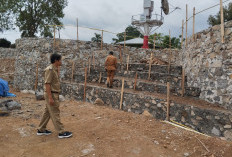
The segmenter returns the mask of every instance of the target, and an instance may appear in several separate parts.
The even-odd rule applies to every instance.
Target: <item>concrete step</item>
[[[136,83],[136,90],[139,91],[147,91],[153,93],[153,92],[157,93],[161,93],[166,94],[167,92],[167,88],[166,84],[158,82],[151,81],[140,79],[138,79]],[[185,87],[185,96],[199,97],[201,92],[199,88],[191,87]],[[134,79],[124,78],[125,80],[124,84],[124,88],[133,89],[134,89],[134,84],[135,80]],[[174,95],[180,96],[182,92],[182,88],[177,86],[171,85],[170,92]],[[99,83],[99,76],[93,75],[88,75],[87,80],[87,82],[92,83]],[[113,83],[113,87],[120,88],[121,88],[122,84],[122,77],[115,77]],[[84,76],[82,75],[75,75],[74,78],[74,82],[84,83]],[[102,84],[106,84],[107,77],[102,77],[100,83]]]
[[[213,105],[201,100],[187,97],[182,98],[182,97],[171,96],[170,109],[170,116],[171,120],[174,120],[198,131],[214,136],[221,136],[225,135],[226,131],[231,131],[232,116],[231,112]],[[130,89],[125,89],[123,96],[122,110],[128,112],[133,112],[138,114],[142,114],[145,111],[149,112],[154,118],[158,119],[165,120],[166,116],[166,94],[157,94],[145,92],[134,91]],[[121,89],[119,88],[112,88],[114,89],[107,88],[103,85],[96,84],[92,83],[88,83],[86,89],[86,96],[85,101],[92,103],[98,98],[102,99],[105,105],[116,109],[120,109]],[[62,85],[63,92],[62,95],[72,98],[79,101],[83,101],[84,89],[84,83],[71,83],[73,84],[63,82]]]

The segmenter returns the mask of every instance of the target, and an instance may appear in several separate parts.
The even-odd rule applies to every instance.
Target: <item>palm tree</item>
[[[102,38],[100,34],[95,33],[95,37],[93,37],[92,36],[91,41],[95,42],[99,42],[97,43],[101,42],[101,38]]]

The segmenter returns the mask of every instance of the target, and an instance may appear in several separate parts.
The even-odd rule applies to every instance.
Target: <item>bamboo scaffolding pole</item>
[[[193,9],[193,41],[195,41],[195,6]]]
[[[184,97],[185,89],[185,71],[183,67],[182,68],[182,80],[181,85],[182,89],[181,96]]]
[[[88,72],[90,73],[91,69],[91,58],[89,56],[88,65],[88,70],[89,68]]]
[[[103,31],[102,29],[101,41],[101,50],[103,50]]]
[[[134,90],[136,90],[136,86],[137,82],[138,73],[136,72],[134,85]]]
[[[151,70],[152,61],[153,57],[153,53],[151,53],[149,65],[149,69],[148,80],[150,80]]]
[[[126,41],[126,31],[125,29],[124,36],[124,49],[125,51]]]
[[[55,38],[56,29],[56,25],[54,25],[54,39],[53,46],[53,50],[55,50],[56,39]]]
[[[84,89],[84,95],[83,100],[85,103],[86,96],[86,92],[87,78],[87,66],[85,69],[85,76]]]
[[[72,63],[72,72],[71,79],[71,83],[73,83],[74,70],[74,69],[75,64],[73,60]]]
[[[124,86],[124,79],[123,77],[122,82],[121,94],[120,105],[120,109],[122,109],[123,100]]]
[[[36,91],[37,90],[38,82],[38,62],[36,65],[36,77],[34,90]]]
[[[156,41],[156,34],[154,34],[154,48],[153,48],[155,51]]]
[[[187,35],[188,31],[188,26],[187,28],[188,24],[188,5],[186,3],[186,36],[185,43],[185,47],[187,47],[187,43],[188,33]]]
[[[119,45],[120,57],[120,62],[122,66],[122,50],[121,45]]]
[[[224,43],[225,42],[224,37],[225,32],[224,27],[224,20],[223,7],[223,0],[220,0],[220,5],[221,19],[221,42]]]
[[[127,61],[127,72],[129,68],[129,60],[130,56],[128,54]]]
[[[183,43],[184,31],[184,20],[182,20],[182,31],[181,44],[181,49],[183,47]]]
[[[170,74],[171,61],[172,57],[171,52],[171,33],[169,29],[169,55],[168,59],[169,57],[168,64],[168,74]]]
[[[79,40],[78,34],[79,36],[78,32],[79,34],[78,29],[78,18],[76,19],[77,25],[77,40]]]
[[[166,116],[167,119],[165,120],[170,121],[170,84],[171,83],[167,82],[167,118]]]
[[[99,79],[99,83],[101,83],[102,75],[101,71],[100,73]]]
[[[93,66],[95,70],[95,55],[94,51],[92,55],[93,59],[92,57],[93,62]]]

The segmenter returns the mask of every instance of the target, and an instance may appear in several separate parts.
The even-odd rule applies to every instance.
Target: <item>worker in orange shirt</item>
[[[117,59],[114,55],[113,57],[113,52],[111,51],[110,50],[109,54],[106,59],[105,64],[105,68],[107,71],[107,87],[112,88],[113,86],[113,80],[115,73],[115,72],[117,68]]]

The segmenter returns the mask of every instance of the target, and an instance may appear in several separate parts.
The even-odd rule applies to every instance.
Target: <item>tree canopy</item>
[[[52,37],[52,33],[51,33],[53,28],[48,26],[49,25],[62,25],[61,19],[64,17],[63,9],[67,6],[67,0],[0,0],[0,26],[3,31],[5,30],[14,29],[16,25],[19,29],[22,37],[35,37],[37,33],[38,34],[45,37]]]
[[[123,41],[124,41],[124,34],[126,31],[126,40],[130,40],[131,39],[140,37],[143,38],[143,35],[134,27],[130,25],[126,28],[125,32],[119,33],[115,36],[117,36],[117,40],[116,38],[111,39],[115,42],[113,43],[117,43]]]
[[[97,43],[101,42],[101,38],[102,38],[100,34],[95,33],[95,37],[93,37],[92,36],[91,41],[95,42],[99,42]]]
[[[211,15],[208,17],[208,21],[207,21],[210,26],[212,26],[216,25],[221,24],[221,12],[219,11],[215,16]],[[229,3],[228,6],[223,7],[224,9],[223,8],[224,21],[226,22],[232,20],[232,3]]]

